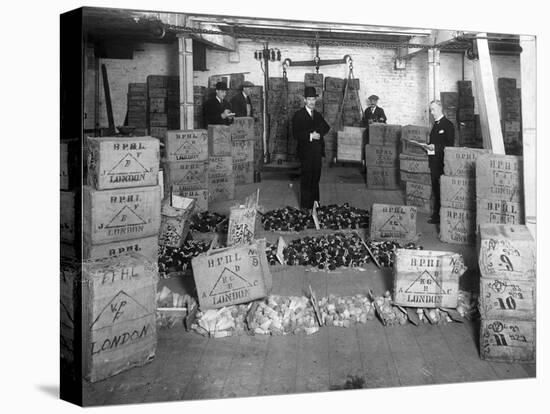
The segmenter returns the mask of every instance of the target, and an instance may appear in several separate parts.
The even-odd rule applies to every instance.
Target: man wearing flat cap
[[[375,95],[368,96],[369,105],[365,111],[363,119],[363,123],[365,127],[373,123],[386,123],[387,119],[383,109],[377,105],[378,103],[379,97]]]
[[[205,102],[204,107],[204,117],[206,125],[214,125],[218,124],[225,125],[232,124],[234,115],[231,110],[230,104],[224,100],[228,89],[225,82],[218,82],[216,85],[216,95]]]
[[[250,95],[252,91],[253,83],[249,81],[244,81],[241,87],[241,92],[236,94],[231,100],[231,108],[234,113],[236,117],[251,117],[253,114],[252,106],[250,98]]]
[[[312,209],[315,201],[319,202],[320,198],[319,191],[319,184],[321,173],[321,163],[322,159],[325,155],[325,145],[323,137],[330,130],[330,126],[324,119],[322,115],[314,109],[317,97],[316,91],[314,87],[306,87],[304,91],[304,99],[305,107],[297,111],[292,118],[292,132],[293,136],[297,141],[297,154],[301,162],[300,197],[300,208]]]

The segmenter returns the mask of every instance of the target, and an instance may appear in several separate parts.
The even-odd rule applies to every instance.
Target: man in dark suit
[[[435,100],[430,103],[430,112],[435,120],[429,136],[429,144],[424,146],[428,154],[429,165],[431,174],[432,187],[432,191],[434,199],[434,209],[431,217],[427,222],[431,224],[438,224],[440,221],[440,177],[444,171],[444,148],[448,146],[454,146],[455,133],[454,126],[443,114],[442,105],[439,100]]]
[[[369,103],[369,107],[365,110],[363,118],[363,123],[365,127],[373,123],[386,123],[387,119],[383,109],[377,105],[378,103],[379,97],[375,95],[371,95],[368,99]]]
[[[231,110],[230,105],[225,99],[228,87],[225,82],[218,82],[216,85],[216,96],[213,97],[207,100],[204,105],[204,117],[206,125],[218,124],[225,125],[232,124],[234,115]]]
[[[253,111],[250,96],[254,84],[248,81],[244,81],[241,87],[241,92],[236,94],[231,100],[231,108],[234,113],[236,117],[250,117],[253,115]]]
[[[325,155],[325,145],[323,137],[330,130],[330,126],[324,119],[322,115],[314,109],[317,96],[316,91],[314,87],[305,87],[304,96],[305,107],[297,111],[292,118],[292,130],[293,136],[297,141],[297,154],[301,162],[300,199],[300,208],[312,209],[314,201],[320,201],[319,188],[319,184],[321,173],[321,163],[322,159]]]

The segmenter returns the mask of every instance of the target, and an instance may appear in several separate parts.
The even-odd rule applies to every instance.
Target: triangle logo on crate
[[[112,169],[106,174],[109,175],[132,174],[146,173],[150,171],[140,163],[131,153],[127,153],[120,161],[116,163]]]
[[[231,292],[237,290],[245,288],[249,288],[253,287],[251,283],[246,280],[236,273],[226,267],[225,267],[220,276],[216,282],[210,293],[210,296],[219,295]]]
[[[452,198],[451,201],[454,202],[460,202],[460,203],[464,202],[465,199],[466,201],[466,193],[464,188],[460,188],[457,192]]]
[[[458,221],[452,228],[453,231],[461,233],[466,233],[468,232],[466,228],[466,227],[462,221]]]
[[[201,149],[198,147],[193,143],[189,141],[184,141],[182,145],[175,151],[174,150],[174,154],[188,154],[188,153],[192,154],[196,154],[201,152]]]
[[[111,220],[105,227],[108,228],[116,228],[125,227],[133,225],[143,225],[148,223],[144,220],[128,206],[124,206]]]
[[[106,327],[110,327],[118,323],[141,318],[147,316],[152,313],[145,307],[128,294],[121,290],[111,299],[99,313],[96,318],[91,324],[89,329],[92,331],[101,329]]]
[[[442,293],[442,288],[439,282],[431,273],[426,270],[424,270],[411,284],[405,291],[407,293],[419,294],[434,293]]]
[[[406,232],[408,231],[403,225],[400,218],[396,215],[392,215],[380,228],[379,230],[382,231],[398,231],[400,230]]]

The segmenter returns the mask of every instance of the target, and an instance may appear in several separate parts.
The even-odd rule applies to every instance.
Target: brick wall
[[[343,48],[320,46],[320,59],[341,59],[346,54],[352,55],[355,77],[361,79],[360,90],[361,103],[365,108],[367,97],[373,93],[380,97],[379,105],[384,108],[389,123],[427,125],[429,117],[427,89],[427,52],[421,52],[408,61],[405,70],[394,70],[395,51],[390,49],[354,48]],[[129,82],[145,82],[148,75],[178,75],[178,53],[177,42],[172,45],[158,44],[142,44],[137,47],[132,60],[112,59],[101,59],[99,63],[104,63],[107,68],[114,115],[115,125],[122,125],[126,112],[127,103],[126,96]],[[254,51],[264,47],[261,43],[250,41],[239,41],[238,62],[230,62],[229,53],[211,49],[207,51],[207,72],[194,71],[194,85],[206,86],[209,76],[222,73],[251,72],[244,75],[246,79],[263,86],[263,74],[260,68],[260,63],[254,59]],[[441,91],[457,91],[456,81],[462,80],[462,54],[441,53],[440,77]],[[520,74],[519,57],[507,56],[492,56],[493,72],[496,84],[498,77],[512,77],[517,79],[519,88]],[[301,44],[279,43],[270,43],[270,48],[280,48],[283,60],[289,58],[295,61],[313,59],[315,52],[313,48]],[[345,63],[321,67],[320,72],[327,76],[346,77],[348,69]],[[107,126],[107,118],[102,79],[100,75],[99,84],[99,126]],[[289,67],[287,78],[291,81],[303,81],[304,73],[314,71],[313,67]],[[86,86],[85,110],[90,118],[93,114],[94,95],[92,86]],[[269,76],[282,76],[282,62],[269,62]],[[464,80],[473,80],[473,66],[471,61],[464,59]],[[87,85],[94,85],[93,72],[87,70]],[[87,127],[93,127],[93,121],[87,121]]]

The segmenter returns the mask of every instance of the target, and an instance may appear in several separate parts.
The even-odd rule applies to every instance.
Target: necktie
[[[251,102],[250,97],[247,96],[246,98],[247,106],[247,116],[251,116]]]

